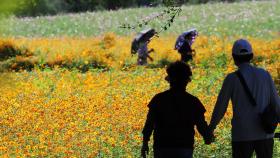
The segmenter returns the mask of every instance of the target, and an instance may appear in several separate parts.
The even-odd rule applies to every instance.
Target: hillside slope
[[[182,8],[183,10],[170,29],[163,33],[164,35],[169,34],[177,34],[191,27],[196,27],[201,34],[210,35],[224,35],[228,36],[243,35],[247,35],[255,37],[263,37],[268,38],[277,36],[280,26],[280,0],[274,1],[251,2],[233,3],[222,3],[198,5],[184,6]],[[161,12],[164,8],[157,7],[159,8],[141,8],[127,9],[114,11],[91,12],[76,14],[67,14],[63,15],[28,18],[21,18],[11,17],[0,21],[0,34],[3,36],[14,36],[37,37],[70,36],[97,36],[106,32],[113,32],[119,35],[128,35],[139,31],[139,29],[135,30],[122,29],[118,27],[124,23],[134,24],[144,19],[144,18]],[[162,24],[162,20],[156,20],[149,25],[159,30]]]

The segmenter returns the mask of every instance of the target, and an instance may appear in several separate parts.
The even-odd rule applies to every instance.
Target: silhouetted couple
[[[257,68],[249,64],[250,61],[253,57],[252,47],[248,41],[241,39],[235,42],[233,46],[232,53],[233,58],[239,70],[244,77],[247,84],[253,95],[256,99],[257,107],[252,106],[244,91],[242,84],[234,72],[227,75],[224,82],[216,103],[209,126],[205,120],[204,114],[206,110],[198,98],[186,92],[186,86],[191,80],[192,73],[189,66],[183,62],[179,62],[171,63],[167,68],[167,75],[166,79],[170,85],[170,89],[154,96],[148,105],[149,109],[146,122],[143,131],[143,143],[141,151],[141,155],[145,158],[149,151],[148,143],[153,132],[154,145],[153,146],[155,158],[192,158],[194,147],[194,127],[196,126],[198,131],[203,137],[206,144],[211,144],[214,140],[213,132],[216,127],[224,116],[231,98],[233,107],[232,130],[232,156],[235,158],[250,158],[255,150],[257,158],[272,158],[273,152],[273,134],[267,134],[262,127],[259,120],[259,113],[270,103],[275,105],[278,114],[280,117],[280,100],[272,79],[269,73],[263,69]]]

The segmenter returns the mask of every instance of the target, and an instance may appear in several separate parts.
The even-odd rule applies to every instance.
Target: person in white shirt
[[[253,57],[253,52],[251,44],[246,39],[238,39],[234,44],[232,50],[232,54],[235,64],[242,75],[257,105],[253,106],[244,89],[238,77],[235,72],[228,74],[224,80],[223,84],[216,102],[210,123],[210,128],[213,132],[223,117],[227,109],[229,100],[233,101],[232,102],[233,115],[232,120],[232,154],[233,158],[250,158],[255,150],[257,158],[272,158],[274,139],[273,141],[274,134],[267,134],[264,130],[261,124],[259,115],[270,103],[275,106],[276,112],[280,117],[280,100],[278,94],[271,76],[267,71],[261,68],[258,68],[250,64],[250,61]]]

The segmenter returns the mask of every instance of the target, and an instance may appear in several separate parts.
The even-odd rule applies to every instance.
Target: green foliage
[[[168,30],[162,32],[161,34],[164,35],[172,34],[177,35],[189,28],[196,27],[200,34],[206,35],[225,36],[244,37],[248,36],[266,38],[279,38],[278,31],[279,33],[280,17],[276,14],[280,12],[280,0],[275,1],[250,2],[236,3],[219,3],[203,5],[197,5],[183,6],[180,14]],[[144,20],[148,17],[162,12],[167,7],[156,7],[154,8],[145,8],[123,9],[116,11],[103,11],[61,15],[44,17],[28,18],[22,18],[12,17],[0,20],[0,34],[6,36],[44,37],[63,36],[97,36],[106,32],[113,32],[119,35],[131,35],[141,30],[141,28],[131,29],[123,29],[118,27],[125,23],[135,24]],[[163,25],[163,21],[160,19],[156,19],[149,22],[149,25],[144,27],[151,27],[159,31]]]
[[[0,49],[0,72],[10,70],[12,70],[14,65],[16,64],[17,65],[16,70],[22,69],[29,70],[33,69],[35,63],[34,63],[32,59],[33,55],[28,49],[24,48],[17,48],[13,45],[8,42],[4,42]]]
[[[60,0],[53,1],[47,0],[24,0],[19,3],[18,8],[15,12],[16,15],[23,16],[31,16],[48,15],[53,15],[64,12],[70,7],[66,1]]]
[[[5,15],[13,13],[17,8],[17,4],[21,1],[19,0],[1,0],[0,3],[0,14],[7,14]]]
[[[61,13],[78,12],[92,11],[101,10],[114,10],[122,8],[131,8],[135,7],[146,6],[150,7],[162,5],[167,6],[180,6],[184,4],[197,4],[211,2],[221,2],[225,1],[229,2],[238,1],[240,0],[1,0],[0,5],[0,12],[7,12],[16,14],[18,16],[28,16],[53,15]]]
[[[5,2],[6,6],[10,6],[10,4],[17,7],[15,8],[18,10],[13,10],[14,14],[18,16],[32,16],[49,15],[53,15],[61,13],[76,12],[94,11],[107,9],[108,10],[115,10],[121,8],[137,7],[138,6],[154,4],[158,4],[162,3],[158,0],[113,0],[115,1],[109,0],[55,0],[23,0],[18,3],[14,0],[6,4]]]
[[[19,55],[23,54],[20,52],[22,51],[16,48],[11,44],[7,43],[4,43],[2,47],[0,49],[0,61],[6,60],[12,57],[14,57],[18,55]]]

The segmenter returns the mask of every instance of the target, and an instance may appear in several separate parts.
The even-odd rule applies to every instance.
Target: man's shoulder
[[[257,72],[262,74],[267,75],[269,74],[268,71],[263,68],[259,67],[254,67]]]
[[[253,66],[251,64],[252,68],[252,69],[254,73],[257,77],[259,77],[263,79],[268,78],[270,77],[270,73],[268,71],[261,67]]]
[[[201,102],[198,97],[195,96],[187,92],[186,93],[186,97],[190,99],[191,101],[196,103],[201,104]]]
[[[192,94],[188,92],[185,93],[187,97],[194,99],[199,99],[197,97]]]
[[[268,71],[261,67],[250,64],[247,64],[247,68],[246,66],[247,70],[249,69],[250,71],[254,71],[256,73],[268,74]]]
[[[258,76],[263,76],[267,77],[270,76],[269,72],[263,68],[254,66],[251,66],[251,70],[249,70]],[[237,70],[233,72],[232,72],[227,75],[226,74],[225,81],[225,82],[229,82],[230,83],[236,79],[238,78],[237,73],[236,75]]]
[[[169,90],[164,91],[159,93],[154,96],[154,98],[160,99],[161,98],[166,99],[170,97],[173,97],[175,93],[173,92],[175,91],[173,91],[169,89]],[[187,92],[185,92],[181,94],[184,94],[184,97],[185,99],[194,100],[196,101],[199,100],[197,97]]]
[[[169,91],[170,90],[167,90],[160,92],[157,94],[155,96],[159,97],[168,95]]]
[[[148,107],[153,107],[157,105],[157,104],[161,104],[167,100],[171,99],[170,98],[169,91],[168,90],[158,93],[155,95],[154,96],[148,105]]]
[[[158,100],[164,98],[166,98],[169,94],[169,90],[167,90],[156,94],[153,98],[153,100]]]
[[[192,107],[197,110],[195,111],[199,113],[204,113],[206,110],[204,106],[199,99],[199,98],[187,92],[188,97],[190,98],[191,104],[189,105],[194,105]]]
[[[236,72],[235,70],[234,72],[232,72],[226,75],[225,80],[229,82],[233,81],[236,77],[237,77]]]

